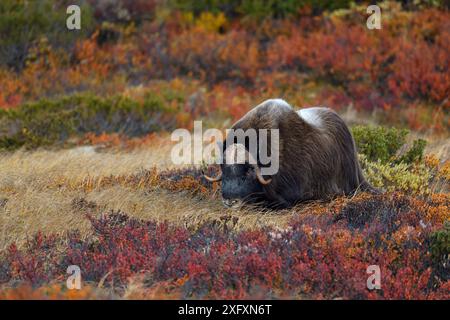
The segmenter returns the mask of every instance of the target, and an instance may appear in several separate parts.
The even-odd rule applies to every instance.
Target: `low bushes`
[[[14,149],[22,146],[33,148],[67,141],[70,137],[87,133],[94,133],[99,134],[104,133],[119,132],[129,136],[143,135],[154,131],[174,129],[176,120],[172,109],[157,97],[148,94],[141,102],[124,97],[101,98],[88,94],[70,96],[52,100],[42,100],[38,102],[25,104],[17,108],[8,110],[0,110],[0,149]]]
[[[448,231],[442,231],[444,221],[439,214],[448,210],[448,200],[437,199],[427,202],[395,193],[375,196],[362,195],[347,201],[336,201],[333,205],[314,207],[295,218],[286,229],[267,228],[258,230],[236,231],[209,224],[192,230],[167,224],[131,219],[120,211],[95,218],[89,216],[94,234],[86,239],[73,232],[62,237],[37,235],[20,251],[13,243],[0,257],[1,284],[26,283],[36,286],[46,285],[50,282],[65,281],[67,265],[77,265],[81,268],[83,284],[96,284],[101,282],[102,286],[121,294],[128,283],[134,278],[140,279],[142,286],[150,289],[163,285],[167,296],[175,293],[178,298],[262,298],[285,297],[295,298],[394,299],[449,299],[449,280],[443,271],[442,257],[448,254]],[[381,269],[381,290],[369,291],[366,286],[368,276],[366,270],[369,265],[379,265]]]
[[[383,163],[390,162],[401,163],[399,162],[411,163],[422,160],[424,149],[426,145],[426,141],[421,139],[414,140],[409,150],[404,151],[400,154],[398,154],[402,147],[405,147],[406,138],[409,133],[407,129],[388,128],[380,126],[356,126],[352,128],[352,133],[359,153],[364,154],[369,161],[379,161]]]
[[[227,16],[234,17],[239,16],[248,19],[255,19],[282,18],[293,17],[298,18],[305,15],[312,14],[320,14],[326,11],[332,11],[351,7],[362,1],[340,0],[335,1],[317,0],[287,0],[283,1],[269,0],[211,0],[205,1],[187,0],[172,0],[168,2],[172,8],[199,14],[206,11],[215,13],[220,12],[225,12]],[[397,1],[404,3],[406,7],[413,9],[427,7],[444,7],[446,2],[441,0],[433,1],[422,0],[418,1]]]
[[[190,88],[185,86],[179,87],[179,81],[175,81],[169,85],[157,85],[150,90],[138,91],[133,98],[124,95],[107,98],[103,98],[90,94],[78,94],[50,99],[45,99],[32,103],[23,104],[15,108],[4,110],[0,109],[0,149],[14,149],[22,146],[29,147],[37,147],[41,145],[49,145],[66,141],[72,136],[89,134],[118,133],[128,137],[141,136],[155,131],[176,129],[177,125],[189,126],[193,118],[200,118],[204,116],[227,116],[234,115],[235,105],[239,107],[238,114],[241,115],[246,112],[246,105],[234,98],[234,94],[226,92],[229,96],[222,97],[230,100],[231,104],[227,110],[222,110],[227,105],[227,101],[218,103],[215,96],[222,91],[216,90],[209,92],[200,90],[189,95]],[[412,146],[407,150],[403,150],[409,131],[405,129],[365,126],[354,126],[352,131],[359,153],[363,154],[370,161],[413,163],[422,159],[426,142],[420,139],[413,141]]]
[[[57,1],[49,0],[43,0],[39,1],[27,0],[20,1],[14,0],[2,0],[0,4],[0,33],[2,36],[0,39],[0,65],[4,64],[17,70],[22,70],[28,57],[29,49],[34,45],[42,38],[46,38],[54,48],[63,48],[67,50],[73,46],[76,40],[87,36],[93,29],[92,8],[84,3],[81,7],[83,14],[81,21],[82,25],[81,30],[71,32],[67,30],[66,25],[67,16],[66,11],[69,2],[62,0]]]
[[[392,123],[407,123],[409,127],[424,131],[428,129],[444,132],[448,130],[444,114],[450,103],[447,98],[449,90],[449,11],[433,6],[421,6],[430,2],[420,2],[420,10],[407,10],[398,2],[389,1],[380,3],[383,11],[383,28],[379,30],[367,30],[365,23],[367,17],[365,4],[347,7],[349,1],[335,1],[330,4],[320,1],[289,1],[282,4],[272,1],[220,1],[194,2],[124,1],[86,1],[99,23],[93,28],[83,25],[82,32],[46,32],[57,23],[64,26],[61,16],[66,1],[56,1],[57,10],[46,0],[31,16],[37,27],[30,30],[31,36],[16,27],[35,5],[30,1],[21,1],[16,9],[7,8],[5,22],[0,24],[0,31],[6,35],[0,42],[0,54],[15,61],[0,61],[0,108],[14,108],[25,102],[88,90],[101,94],[115,94],[156,79],[170,81],[181,77],[185,81],[199,81],[198,89],[224,87],[236,91],[236,101],[248,95],[255,101],[263,96],[286,97],[294,91],[299,106],[327,103],[331,107],[337,109],[352,105],[359,111],[379,110]],[[89,23],[89,12],[83,9],[83,23]],[[283,84],[280,74],[293,80]],[[6,0],[5,5],[14,7],[17,2]],[[263,17],[265,21],[257,22],[252,17]],[[58,12],[58,19],[53,19],[52,12]],[[47,18],[42,10],[50,12]]]
[[[424,150],[426,145],[426,141],[422,139],[416,139],[409,143],[405,143],[410,130],[404,129],[389,128],[378,126],[354,126],[352,131],[359,154],[359,160],[364,172],[365,176],[372,185],[387,191],[401,191],[416,194],[425,195],[429,195],[434,192],[446,192],[446,185],[450,182],[446,167],[449,163],[440,164],[438,160],[431,155],[424,158]]]
[[[426,166],[424,163],[409,164],[402,162],[398,164],[386,163],[379,161],[374,162],[368,161],[364,154],[359,157],[366,178],[374,187],[381,188],[386,191],[400,190],[406,192],[424,195],[428,195],[432,192],[438,192],[442,190],[435,190],[434,185],[438,184],[437,169]]]
[[[450,267],[449,263],[450,257],[450,221],[447,221],[442,228],[438,230],[431,234],[430,239],[430,245],[431,257],[435,268],[437,273],[444,279],[448,281],[450,280]]]

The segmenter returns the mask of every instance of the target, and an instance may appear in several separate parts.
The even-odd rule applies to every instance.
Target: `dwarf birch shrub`
[[[409,130],[405,129],[389,128],[381,126],[356,126],[352,128],[352,133],[359,153],[363,154],[370,161],[379,161],[382,163],[392,162],[399,163],[403,162],[408,164],[422,159],[426,141],[422,139],[414,140],[411,147],[405,152],[399,153],[403,146],[404,147]]]
[[[175,127],[173,114],[176,110],[168,107],[162,99],[149,94],[141,101],[119,96],[108,98],[102,98],[89,94],[80,94],[51,100],[43,99],[37,102],[25,104],[17,108],[8,110],[0,110],[0,149],[15,149],[21,147],[33,148],[65,142],[72,136],[80,135],[91,132],[96,134],[117,132],[121,132],[131,137],[161,130],[168,130]]]
[[[365,173],[365,176],[374,187],[385,189],[387,191],[393,191],[395,190],[420,194],[431,194],[430,184],[434,176],[432,170],[423,163],[415,164],[411,165],[403,162],[396,164],[384,163],[379,160],[375,162],[368,161],[367,157],[364,155],[360,155],[359,159]]]

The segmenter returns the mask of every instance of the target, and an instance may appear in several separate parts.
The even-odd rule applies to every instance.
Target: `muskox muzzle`
[[[216,177],[211,177],[204,175],[205,179],[211,182],[222,181],[222,196],[224,205],[233,208],[239,207],[244,203],[255,202],[262,197],[260,196],[264,193],[263,186],[267,185],[273,180],[267,179],[262,175],[260,167],[255,159],[249,151],[244,148],[244,157],[245,161],[230,161],[230,157],[225,157],[226,161],[221,165],[221,169],[219,173]],[[239,148],[234,148],[232,152]],[[233,152],[233,160],[235,158]]]

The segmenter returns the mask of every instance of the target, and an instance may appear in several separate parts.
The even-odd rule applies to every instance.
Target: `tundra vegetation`
[[[33,0],[4,0],[0,1],[0,231],[0,298],[101,299],[229,298],[362,299],[450,299],[450,233],[449,186],[450,174],[449,101],[450,83],[450,15],[447,1],[384,1],[379,4],[382,10],[382,30],[367,30],[366,3],[359,1],[265,1],[243,0],[198,1],[120,0],[79,1],[82,9],[82,29],[68,32],[65,25],[67,1]],[[227,129],[249,109],[266,99],[281,97],[297,108],[324,104],[336,110],[348,123],[355,139],[364,176],[374,186],[386,192],[375,195],[365,193],[324,202],[314,201],[277,211],[248,207],[233,211],[222,206],[220,184],[206,181],[200,167],[172,165],[170,132],[177,128],[191,129],[194,120],[202,120],[205,128]],[[69,290],[66,286],[68,265],[81,267],[82,290]],[[371,265],[381,266],[381,290],[367,290],[367,269]],[[214,176],[214,166],[207,173]]]

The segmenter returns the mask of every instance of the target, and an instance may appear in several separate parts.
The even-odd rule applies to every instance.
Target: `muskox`
[[[277,173],[268,176],[263,174],[261,169],[268,165],[262,165],[258,154],[253,154],[249,152],[248,142],[240,143],[247,155],[244,162],[240,163],[226,161],[229,149],[238,149],[236,141],[226,140],[222,149],[224,161],[220,165],[221,171],[217,177],[213,178],[205,176],[209,181],[221,181],[223,203],[228,207],[238,207],[245,203],[255,203],[274,208],[286,208],[304,201],[322,199],[330,199],[338,195],[351,195],[358,191],[375,191],[364,178],[358,161],[354,140],[347,126],[341,117],[331,109],[323,107],[315,107],[302,109],[295,111],[288,103],[281,99],[271,99],[265,101],[251,110],[233,125],[232,130],[265,129],[278,129],[279,140],[278,155],[279,165]]]

